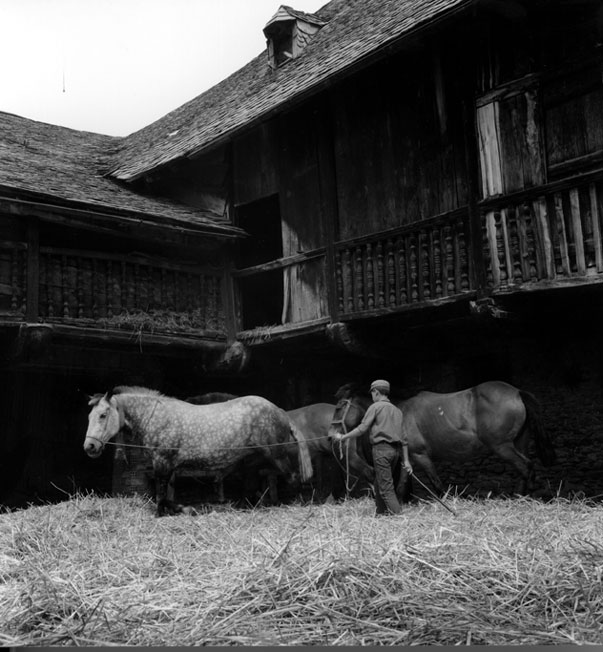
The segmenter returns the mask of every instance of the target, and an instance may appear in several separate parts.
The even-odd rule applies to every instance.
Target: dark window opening
[[[281,258],[283,254],[280,208],[278,194],[238,207],[236,212],[237,224],[250,235],[242,242],[237,260],[237,265],[239,269],[256,265]]]
[[[283,305],[283,274],[281,269],[261,273],[239,279],[239,285],[242,315],[242,329],[247,330],[267,326],[281,325],[281,321]]]
[[[291,28],[289,27],[277,34],[274,34],[272,38],[274,55],[276,66],[280,66],[290,60],[293,56],[293,44]]]
[[[279,259],[283,254],[281,219],[279,200],[278,195],[274,195],[238,207],[236,213],[237,224],[249,234],[240,246],[237,258],[237,267],[241,269],[258,265]],[[240,278],[238,283],[242,321],[242,326],[244,330],[281,324],[283,305],[283,271],[278,270],[262,271]]]

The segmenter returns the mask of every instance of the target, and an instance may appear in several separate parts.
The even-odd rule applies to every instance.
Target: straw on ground
[[[585,501],[560,499],[547,503],[524,499],[474,501],[451,498],[457,517],[433,503],[414,504],[398,517],[374,517],[374,505],[368,498],[337,505],[299,505],[251,510],[223,509],[199,515],[155,519],[153,505],[140,498],[74,497],[66,502],[0,515],[0,612],[2,616],[1,645],[266,645],[553,644],[603,643],[603,507]]]

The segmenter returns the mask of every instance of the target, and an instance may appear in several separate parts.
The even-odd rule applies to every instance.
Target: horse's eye
[[[105,419],[107,415],[104,413],[103,413],[99,415],[100,420],[101,419]]]

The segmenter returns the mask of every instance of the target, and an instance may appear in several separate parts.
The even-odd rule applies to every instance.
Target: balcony
[[[164,336],[226,340],[226,320],[223,298],[223,275],[221,270],[213,272],[196,266],[158,262],[149,258],[41,247],[35,252],[24,242],[0,242],[0,322],[13,322],[43,323],[72,328]]]
[[[601,209],[603,198],[603,174],[597,172],[483,202],[481,207],[483,244],[488,288],[496,294],[588,283],[603,281],[603,243],[601,237]]]
[[[341,317],[366,316],[418,307],[428,304],[437,305],[474,295],[475,289],[472,271],[471,243],[467,211],[462,210],[432,218],[406,227],[350,241],[335,243],[335,268],[338,308]]]

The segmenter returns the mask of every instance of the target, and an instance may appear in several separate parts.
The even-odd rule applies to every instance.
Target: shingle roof
[[[137,193],[124,184],[104,177],[102,173],[121,138],[74,130],[31,120],[11,114],[0,112],[0,192],[14,197],[22,193],[41,198],[51,204],[76,205],[101,212],[135,214],[144,222],[157,223],[170,222],[218,234],[243,233],[209,213],[199,211],[171,200],[150,197]]]
[[[269,68],[266,51],[219,84],[150,125],[126,137],[118,147],[108,172],[111,176],[125,181],[132,180],[151,170],[181,157],[193,155],[304,96],[316,91],[326,81],[345,72],[364,58],[405,35],[439,17],[470,4],[472,0],[333,0],[318,11],[315,15],[328,22],[314,37],[298,58],[275,70]]]

